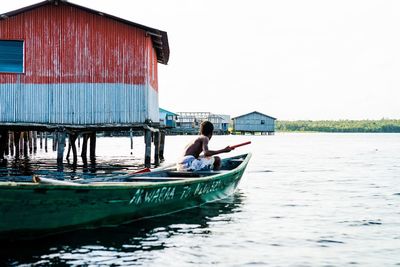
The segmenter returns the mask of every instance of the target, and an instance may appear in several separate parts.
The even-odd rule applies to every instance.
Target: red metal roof
[[[1,14],[0,19],[3,20],[17,15],[21,13],[25,12],[50,4],[55,5],[59,5],[60,3],[78,8],[87,12],[112,19],[128,25],[134,27],[144,30],[151,37],[157,56],[157,60],[159,63],[166,64],[168,63],[170,51],[169,48],[168,37],[166,32],[129,21],[106,13],[75,4],[69,2],[65,0],[49,0],[41,2],[28,6],[16,10]]]

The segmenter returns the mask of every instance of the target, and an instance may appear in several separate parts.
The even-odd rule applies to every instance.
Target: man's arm
[[[204,155],[204,156],[208,157],[222,153],[226,153],[232,151],[233,149],[228,146],[223,149],[217,150],[209,150],[208,148],[208,144],[209,140],[206,136],[203,140],[202,147]]]

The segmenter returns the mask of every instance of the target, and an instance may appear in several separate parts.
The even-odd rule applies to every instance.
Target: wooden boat
[[[178,172],[175,167],[168,169],[133,175],[114,177],[105,181],[90,179],[79,182],[71,182],[49,179],[35,178],[36,182],[0,182],[0,239],[29,239],[44,235],[84,228],[93,228],[103,226],[111,226],[151,217],[170,213],[198,206],[204,203],[219,200],[232,194],[236,188],[242,176],[252,154],[244,154],[222,160],[220,171]]]

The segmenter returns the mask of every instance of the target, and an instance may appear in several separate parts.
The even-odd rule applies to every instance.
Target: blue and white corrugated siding
[[[142,85],[112,84],[70,84],[0,84],[0,122],[13,123],[32,123],[55,124],[85,125],[114,124],[124,124],[141,123],[150,118],[153,122],[159,122],[159,113],[157,92],[149,87]]]

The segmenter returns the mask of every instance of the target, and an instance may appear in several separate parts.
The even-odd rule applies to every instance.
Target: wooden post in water
[[[164,161],[164,152],[165,138],[166,132],[164,131],[160,131],[160,146],[159,153],[160,161]]]
[[[47,132],[44,133],[45,143],[45,152],[49,151],[48,150],[48,136]]]
[[[94,131],[90,133],[90,158],[93,159],[96,157],[96,132]]]
[[[10,132],[9,135],[9,151],[11,156],[15,155],[14,154],[14,132]]]
[[[58,143],[57,148],[57,163],[58,167],[62,169],[63,159],[65,145],[66,133],[65,131],[60,131],[62,132],[58,132],[58,136],[59,138],[57,139]]]
[[[17,131],[15,132],[14,133],[14,137],[15,153],[15,157],[18,158],[19,158],[20,152],[20,139],[21,133]]]
[[[53,151],[57,151],[58,134],[57,132],[53,132],[53,140],[52,149]]]
[[[130,129],[130,145],[131,151],[133,148],[133,131],[134,130]]]
[[[156,132],[154,132],[154,139],[153,137],[154,145],[154,164],[157,166],[161,165],[160,164],[160,159],[159,155],[160,147],[160,132],[158,131]]]
[[[87,157],[87,145],[89,137],[89,134],[85,133],[82,135],[83,139],[82,144],[81,157],[86,159]]]
[[[77,162],[77,149],[75,143],[77,138],[77,134],[75,133],[70,133],[69,136],[69,141],[68,150],[66,158],[68,159],[69,157],[70,151],[72,148],[73,158],[73,164],[76,164]]]
[[[73,155],[73,164],[76,164],[77,162],[77,149],[75,143],[78,135],[74,133],[71,138],[72,151]]]
[[[33,131],[32,133],[33,137],[33,153],[36,154],[37,150],[37,131]]]
[[[5,148],[4,146],[5,151],[4,152],[5,156],[8,156],[9,154],[9,131],[7,130],[6,129],[4,137],[5,139]]]
[[[24,154],[24,132],[20,132],[19,145],[19,150],[20,148],[19,154],[22,155]]]
[[[151,132],[149,129],[145,129],[144,131],[145,151],[145,167],[149,168],[151,165]]]
[[[0,159],[4,159],[5,151],[7,146],[8,132],[5,130],[1,130],[0,133]]]
[[[23,153],[26,158],[28,155],[28,147],[29,133],[28,131],[24,131],[23,134]]]
[[[43,147],[43,132],[40,132],[39,135],[39,146],[41,150]]]
[[[27,141],[29,149],[29,154],[32,154],[33,150],[33,132],[31,131],[27,131]]]
[[[67,161],[69,158],[70,152],[72,147],[71,142],[71,134],[68,134],[68,147],[66,157]]]

